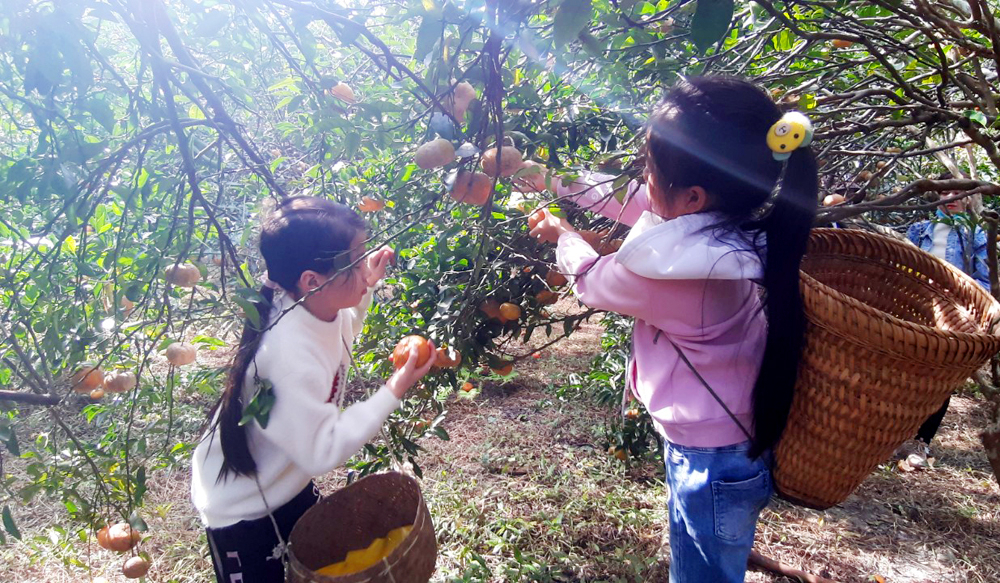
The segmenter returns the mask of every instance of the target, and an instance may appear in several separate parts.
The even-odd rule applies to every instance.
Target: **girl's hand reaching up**
[[[374,286],[379,281],[384,278],[387,266],[395,260],[394,250],[387,246],[383,246],[369,255],[366,259],[367,271],[366,284],[370,287]]]
[[[543,209],[535,211],[529,218],[530,236],[547,243],[556,243],[560,235],[567,232],[576,232],[575,230],[566,219],[554,215],[550,212]]]
[[[436,348],[432,342],[428,341],[428,345],[430,350],[430,355],[427,362],[417,369],[418,356],[418,348],[416,344],[410,345],[410,352],[405,363],[390,377],[386,383],[390,390],[398,399],[402,399],[406,392],[427,374],[436,361]]]

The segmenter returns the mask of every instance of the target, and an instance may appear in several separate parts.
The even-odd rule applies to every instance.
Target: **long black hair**
[[[818,183],[816,161],[809,147],[794,149],[785,167],[780,190],[764,216],[755,213],[767,202],[782,172],[783,162],[775,160],[765,141],[769,130],[783,115],[765,92],[745,80],[729,77],[695,77],[684,79],[667,93],[650,117],[647,134],[647,157],[666,197],[672,189],[701,186],[708,194],[710,208],[726,218],[718,226],[752,242],[763,263],[764,310],[767,322],[767,336],[761,368],[753,390],[753,435],[750,457],[757,457],[777,444],[786,425],[804,341],[805,319],[799,285],[799,268],[817,208]]]
[[[327,276],[351,265],[351,245],[358,234],[366,232],[366,225],[362,218],[347,206],[322,198],[300,196],[283,199],[263,221],[260,238],[260,250],[266,264],[269,279],[297,298],[303,292],[297,288],[301,274],[308,269]],[[226,382],[224,392],[210,413],[210,419],[218,409],[216,424],[223,454],[223,462],[218,479],[222,480],[230,473],[247,476],[254,474],[257,468],[248,444],[245,427],[238,424],[244,413],[244,382],[268,324],[274,293],[273,287],[264,286],[259,290],[263,300],[255,305],[261,320],[259,328],[246,321]]]

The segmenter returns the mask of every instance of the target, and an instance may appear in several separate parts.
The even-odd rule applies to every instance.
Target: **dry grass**
[[[606,454],[604,433],[609,414],[584,400],[560,398],[555,389],[569,372],[584,372],[598,347],[599,325],[587,324],[569,340],[518,366],[518,376],[505,383],[486,383],[477,399],[453,401],[444,424],[452,440],[423,439],[423,485],[439,538],[437,581],[666,581],[666,501],[661,467],[654,458],[623,463]],[[991,474],[976,433],[987,421],[980,398],[968,391],[956,397],[935,443],[936,469],[903,474],[888,464],[872,475],[843,506],[819,513],[776,501],[764,513],[758,530],[757,549],[772,559],[846,583],[866,582],[881,574],[890,583],[1000,581],[1000,490]],[[57,583],[88,580],[89,575],[103,575],[113,582],[124,581],[118,570],[122,558],[87,543],[44,528],[59,502],[44,502],[18,512],[26,541],[0,548],[0,581]],[[207,583],[212,580],[204,536],[190,503],[187,470],[155,474],[145,505],[151,534],[142,546],[155,558],[149,581]],[[345,482],[342,470],[325,477],[320,486],[328,493]],[[788,581],[766,573],[749,572],[747,580],[754,583]],[[95,566],[89,574],[72,561]]]

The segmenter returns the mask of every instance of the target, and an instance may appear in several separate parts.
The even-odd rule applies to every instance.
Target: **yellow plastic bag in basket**
[[[343,561],[326,566],[316,571],[319,574],[332,577],[348,575],[362,571],[374,565],[390,554],[406,537],[411,531],[414,526],[410,525],[397,528],[391,531],[383,538],[376,538],[367,548],[350,551]]]

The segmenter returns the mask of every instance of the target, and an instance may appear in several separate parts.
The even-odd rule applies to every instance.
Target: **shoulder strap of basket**
[[[256,473],[253,476],[260,495],[264,503],[266,511],[274,530],[276,536],[279,542],[271,558],[280,559],[282,563],[285,574],[289,573],[288,544],[282,535],[279,527],[272,511],[267,501]]]
[[[721,407],[740,429],[748,440],[752,440],[752,436],[746,428],[701,375],[686,356],[679,346],[671,339],[668,336],[667,339],[675,349],[678,355]]]

